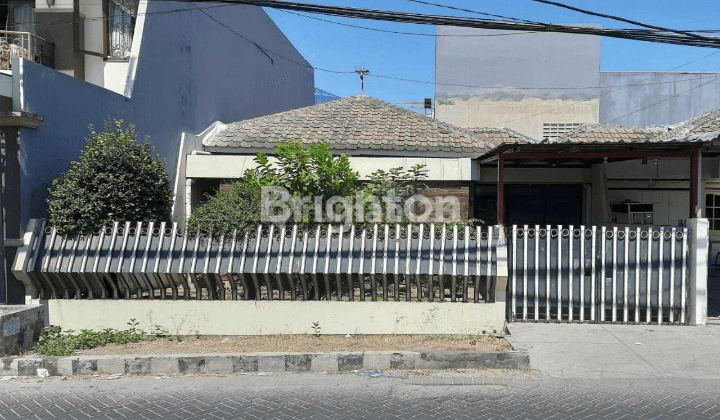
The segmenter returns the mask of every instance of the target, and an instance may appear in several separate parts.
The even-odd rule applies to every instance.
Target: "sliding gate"
[[[514,225],[509,236],[509,288],[508,321],[522,321],[678,324],[686,324],[688,257],[687,228],[653,227],[518,226]]]

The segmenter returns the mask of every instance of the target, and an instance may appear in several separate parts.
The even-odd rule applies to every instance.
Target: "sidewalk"
[[[674,378],[720,379],[720,325],[710,325],[702,327],[641,325],[563,324],[525,323],[514,323],[509,326],[511,336],[507,337],[514,349],[525,349],[529,352],[531,368],[546,377],[563,378]]]

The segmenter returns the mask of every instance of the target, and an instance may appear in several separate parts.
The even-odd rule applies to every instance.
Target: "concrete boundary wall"
[[[28,349],[33,346],[40,336],[45,326],[46,316],[46,307],[43,305],[18,305],[4,306],[0,305],[0,356],[4,356],[17,354]]]
[[[505,302],[489,303],[409,302],[283,301],[184,301],[134,300],[66,300],[54,299],[41,302],[46,306],[50,324],[73,330],[114,328],[127,329],[129,320],[135,319],[141,329],[148,330],[153,326],[159,325],[169,330],[171,334],[237,335],[311,334],[313,322],[319,322],[322,334],[473,334],[501,332],[505,324]]]

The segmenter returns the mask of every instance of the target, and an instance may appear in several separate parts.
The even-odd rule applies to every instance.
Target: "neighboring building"
[[[436,118],[463,127],[506,127],[536,139],[555,138],[584,124],[610,123],[630,125],[665,125],[676,124],[720,106],[720,73],[656,72],[600,72],[601,52],[601,39],[597,36],[556,33],[524,33],[445,27],[438,27],[436,50]]]
[[[29,218],[46,217],[45,200],[50,183],[77,158],[88,133],[88,123],[101,130],[107,117],[120,118],[135,125],[139,138],[149,136],[173,180],[180,134],[184,131],[198,131],[217,120],[234,121],[313,104],[314,77],[312,68],[260,7],[224,4],[125,0],[38,1],[10,2],[6,8],[8,28],[22,32],[0,31],[0,67],[0,120],[4,159],[2,169],[5,181],[3,196],[6,245],[16,246]],[[0,303],[6,301],[6,288],[0,285]],[[10,290],[9,295],[22,297],[22,291]],[[12,261],[14,250],[8,247],[7,258]]]
[[[315,104],[319,104],[325,102],[331,101],[333,100],[340,99],[340,97],[338,96],[318,88],[315,88],[314,94],[315,96]]]
[[[502,143],[529,142],[528,138],[506,129],[488,129],[466,130],[366,96],[354,96],[307,107],[228,124],[215,123],[199,135],[184,134],[183,147],[180,152],[176,196],[175,216],[179,219],[191,212],[193,203],[207,191],[215,190],[222,181],[241,178],[246,169],[255,167],[254,157],[257,152],[272,154],[277,143],[301,140],[305,143],[325,141],[334,152],[349,154],[351,167],[358,171],[362,180],[378,169],[387,170],[394,167],[409,168],[416,164],[425,164],[429,170],[426,183],[430,188],[422,193],[429,197],[453,195],[459,199],[461,206],[461,218],[466,219],[474,214],[472,195],[473,180],[478,176],[472,162],[473,158]],[[183,196],[186,206],[180,206]]]

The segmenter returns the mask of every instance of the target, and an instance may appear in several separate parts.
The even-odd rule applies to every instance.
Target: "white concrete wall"
[[[147,11],[138,17],[128,74],[130,81],[125,96],[64,75],[52,69],[22,59],[13,75],[14,109],[35,113],[45,118],[39,129],[21,129],[21,216],[24,224],[30,217],[46,217],[45,197],[51,182],[77,158],[88,133],[88,123],[101,128],[108,117],[122,118],[136,126],[136,132],[141,140],[148,136],[164,161],[172,181],[175,174],[181,132],[199,132],[215,121],[235,121],[309,105],[314,102],[313,70],[260,7],[233,5],[211,8],[209,3],[202,3],[205,12],[266,48],[264,53],[255,45],[238,37],[198,10],[188,10],[190,3],[168,2],[141,2],[141,8],[146,5]],[[97,14],[89,6],[84,12],[90,17]],[[293,62],[271,55],[267,51],[290,58]],[[271,85],[269,81],[282,79],[283,83]]]
[[[312,322],[319,322],[323,334],[478,334],[484,332],[502,331],[505,323],[505,303],[454,303],[398,302],[268,301],[225,301],[67,300],[56,299],[43,302],[48,308],[49,324],[75,330],[112,328],[127,329],[130,319],[136,319],[142,329],[148,330],[158,324],[174,334],[235,335],[312,334]]]
[[[125,61],[105,61],[103,71],[103,87],[119,94],[124,94],[128,75],[129,66],[129,62]]]
[[[69,11],[73,11],[73,0],[55,0],[53,6],[48,6],[47,0],[35,0],[35,6],[36,12],[53,11],[51,12]]]
[[[387,170],[397,167],[408,169],[417,164],[426,165],[427,173],[427,180],[462,181],[471,181],[471,159],[467,158],[381,158],[357,157],[349,156],[350,167],[359,173],[361,179],[368,179],[369,175],[380,169]],[[242,155],[187,155],[186,178],[241,178],[246,170],[255,168],[254,156]],[[270,158],[270,162],[275,162],[275,158]]]
[[[599,115],[600,103],[599,99],[580,99],[572,98],[568,99],[546,98],[519,98],[503,99],[480,97],[457,97],[437,98],[435,113],[436,119],[461,127],[498,127],[509,128],[532,138],[539,140],[543,138],[543,123],[573,123],[594,124],[599,122]]]
[[[83,20],[84,42],[84,50],[99,53],[104,53],[104,44],[103,19],[96,19],[103,16],[102,0],[86,0],[79,3],[79,11],[80,15]],[[105,87],[105,73],[104,75],[105,60],[101,57],[90,55],[85,55],[85,80],[95,85]]]

